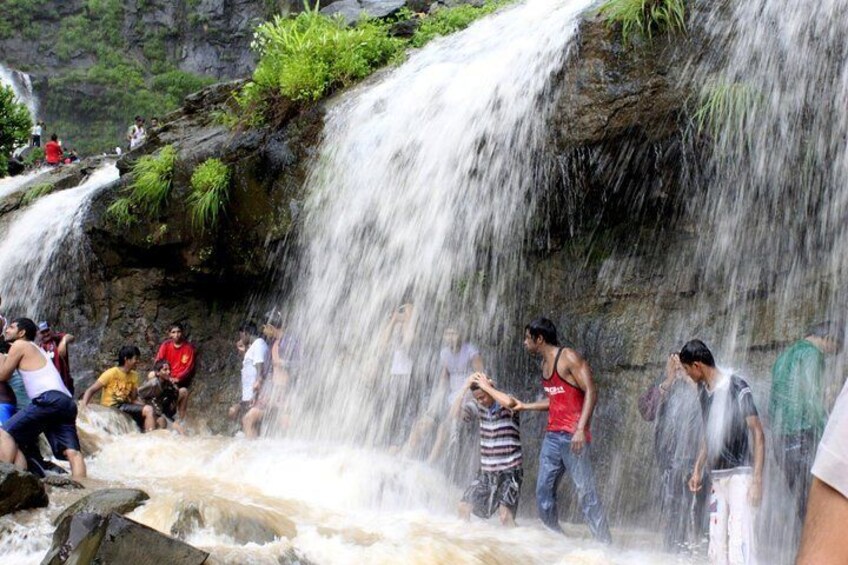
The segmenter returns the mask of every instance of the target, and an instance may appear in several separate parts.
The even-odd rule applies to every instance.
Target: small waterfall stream
[[[26,73],[4,66],[6,65],[0,64],[0,84],[11,86],[14,93],[18,100],[26,105],[34,121],[38,114],[38,100],[35,94],[30,76]]]

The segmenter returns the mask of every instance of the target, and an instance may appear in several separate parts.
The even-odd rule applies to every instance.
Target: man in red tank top
[[[538,511],[543,522],[548,528],[561,533],[556,501],[557,488],[562,475],[567,471],[574,484],[584,517],[594,537],[605,543],[611,543],[609,527],[601,502],[597,494],[589,453],[591,437],[589,427],[597,396],[590,366],[575,350],[558,345],[557,332],[553,323],[545,318],[537,318],[525,327],[524,348],[532,355],[542,357],[542,385],[546,398],[541,401],[527,404],[519,402],[513,410],[548,410],[548,423],[540,454],[536,493]]]

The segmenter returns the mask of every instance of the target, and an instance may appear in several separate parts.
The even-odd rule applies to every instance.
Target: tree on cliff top
[[[14,149],[28,140],[32,125],[31,117],[25,105],[17,101],[15,94],[10,86],[0,85],[0,177],[7,175],[8,158]]]

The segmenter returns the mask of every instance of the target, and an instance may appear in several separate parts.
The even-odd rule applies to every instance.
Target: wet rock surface
[[[5,463],[0,463],[0,516],[25,509],[46,507],[48,503],[48,496],[42,483],[35,475],[18,469],[13,465]]]
[[[43,565],[58,565],[64,563],[155,563],[179,565],[199,565],[206,562],[209,554],[113,512],[105,516],[93,513],[82,512],[64,517],[54,533],[52,546],[42,562]]]
[[[98,490],[82,498],[64,510],[54,521],[54,525],[60,525],[67,517],[81,513],[96,514],[102,516],[106,516],[114,512],[123,514],[132,511],[149,499],[149,495],[143,491],[136,489],[117,488]]]
[[[82,484],[74,480],[67,476],[59,475],[48,475],[41,479],[43,484],[53,488],[56,488],[68,490],[78,490],[86,488]]]

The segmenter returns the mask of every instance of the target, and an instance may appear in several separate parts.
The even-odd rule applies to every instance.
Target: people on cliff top
[[[179,322],[174,322],[169,329],[169,338],[161,344],[156,354],[155,361],[166,360],[170,367],[171,379],[180,391],[178,410],[178,420],[185,421],[192,382],[195,374],[197,353],[194,345],[187,340],[185,326]],[[148,374],[148,380],[156,377],[155,372]]]
[[[187,395],[188,391],[184,388],[180,389],[172,380],[172,375],[169,362],[163,358],[155,362],[153,368],[154,378],[150,379],[139,387],[138,395],[143,403],[153,408],[157,428],[166,429],[170,423],[179,433],[183,431],[181,423],[176,420],[177,412],[182,396]]]
[[[128,149],[133,150],[143,144],[146,139],[147,133],[144,124],[144,118],[138,115],[134,117],[134,122],[130,127],[127,133]]]
[[[31,143],[30,143],[32,147],[41,147],[41,139],[44,125],[44,121],[36,121],[31,130]]]
[[[56,133],[52,133],[50,139],[45,146],[45,160],[48,165],[57,166],[62,163],[63,156],[63,152]]]
[[[154,116],[150,118],[150,128],[153,129],[158,128],[160,124],[158,118]]]
[[[43,321],[38,324],[38,334],[37,343],[47,354],[60,374],[65,385],[73,396],[74,393],[74,382],[71,375],[69,360],[69,346],[76,338],[71,334],[60,332],[54,332],[47,321]]]
[[[4,337],[11,345],[9,352],[0,359],[0,382],[7,382],[15,371],[19,371],[31,403],[8,420],[0,431],[0,461],[14,464],[23,470],[27,468],[25,456],[21,448],[27,445],[34,445],[41,432],[46,436],[55,457],[69,461],[73,478],[85,478],[86,468],[76,429],[77,406],[55,367],[44,351],[34,343],[37,332],[37,325],[29,318],[18,318],[6,326]]]
[[[687,491],[686,485],[697,459],[702,438],[702,420],[696,384],[688,377],[680,363],[678,353],[668,355],[664,374],[639,397],[638,407],[643,418],[647,421],[655,423],[654,438],[654,453],[661,486],[661,526],[665,550],[672,552],[678,552],[685,549],[687,542],[694,542],[701,537],[707,487],[694,494]]]
[[[703,486],[703,472],[708,472],[712,482],[710,503],[709,554],[711,563],[753,563],[756,557],[754,510],[761,502],[764,455],[764,434],[750,387],[737,375],[725,373],[717,367],[712,353],[701,340],[692,340],[684,345],[679,354],[680,362],[687,375],[697,383],[704,426],[704,439],[689,482],[691,492],[698,492]],[[753,439],[753,445],[749,445],[749,433]]]
[[[496,511],[502,525],[515,526],[515,519],[523,477],[519,411],[514,408],[519,404],[515,398],[497,389],[494,383],[483,373],[473,373],[467,380],[460,394],[456,396],[451,412],[452,417],[459,418],[461,413],[466,420],[477,419],[479,423],[480,451],[480,467],[473,481],[465,491],[458,509],[461,519],[469,520],[471,513],[488,520]],[[464,400],[469,391],[474,400],[470,403]]]
[[[252,419],[245,422],[245,418],[257,399],[259,390],[261,389],[265,366],[269,351],[268,344],[259,336],[255,322],[248,321],[242,324],[239,329],[239,338],[236,344],[238,353],[242,356],[241,379],[241,401],[229,408],[229,415],[231,419],[240,421],[246,437],[258,437],[258,420]]]
[[[584,516],[594,537],[604,543],[612,543],[606,515],[596,489],[589,448],[591,440],[590,421],[598,398],[590,367],[584,358],[573,349],[559,345],[556,327],[548,318],[536,318],[525,327],[524,346],[528,353],[541,358],[542,385],[546,398],[541,401],[527,404],[520,402],[513,409],[548,411],[548,421],[540,453],[536,492],[538,512],[543,523],[552,530],[561,533],[556,496],[558,484],[563,474],[568,472],[574,484]]]
[[[776,459],[783,472],[793,498],[800,521],[804,520],[814,455],[827,421],[825,366],[825,356],[837,353],[841,348],[843,329],[834,323],[826,322],[810,326],[805,338],[795,342],[778,357],[773,367],[769,412],[774,439]]]
[[[156,426],[155,416],[153,407],[145,404],[138,398],[139,377],[135,369],[140,359],[140,350],[135,346],[124,346],[118,352],[117,365],[103,372],[98,378],[85,392],[81,400],[83,407],[87,407],[95,393],[101,391],[101,405],[116,409],[130,416],[144,432],[155,430]]]

